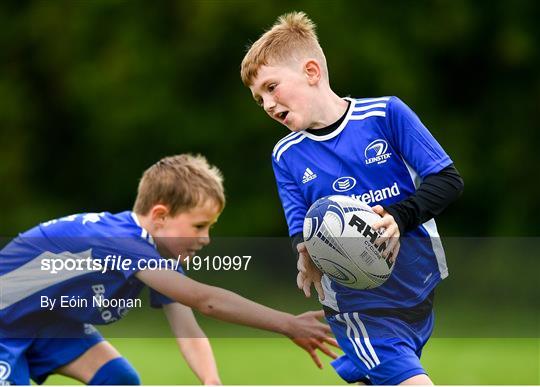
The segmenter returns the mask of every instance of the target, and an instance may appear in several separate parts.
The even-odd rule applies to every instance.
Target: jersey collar
[[[140,237],[152,244],[155,248],[156,246],[156,245],[153,238],[147,230],[141,226],[139,219],[135,212],[131,212],[131,216],[136,224],[141,230],[141,234]]]
[[[342,98],[350,102],[344,119],[340,125],[332,132],[322,136],[315,135],[306,131],[300,131],[304,136],[315,141],[325,141],[333,138],[340,134],[347,124],[352,113],[355,102],[352,98],[344,97],[346,98]]]

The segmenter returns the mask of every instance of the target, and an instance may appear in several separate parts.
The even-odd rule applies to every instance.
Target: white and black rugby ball
[[[380,218],[367,204],[351,197],[340,195],[333,195],[319,199],[310,207],[305,218],[303,230],[305,245],[315,265],[332,280],[351,288],[360,289],[371,289],[382,285],[390,276],[395,264],[381,255],[387,244],[376,245],[375,241],[379,234],[370,226]]]

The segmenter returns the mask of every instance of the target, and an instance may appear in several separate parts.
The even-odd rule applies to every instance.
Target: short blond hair
[[[167,206],[172,216],[191,209],[203,203],[209,199],[215,200],[221,211],[225,205],[225,197],[223,185],[223,175],[217,167],[210,165],[203,155],[181,154],[163,158],[146,170],[143,174],[138,186],[138,191],[133,210],[136,214],[147,215],[154,205],[159,204]]]
[[[307,58],[313,58],[318,60],[322,67],[323,74],[328,80],[328,73],[325,55],[320,45],[315,31],[316,26],[312,20],[303,12],[292,12],[280,16],[272,27],[263,34],[248,50],[241,64],[241,78],[243,83],[249,87],[257,75],[259,68],[264,65],[279,64],[293,60],[298,61]]]

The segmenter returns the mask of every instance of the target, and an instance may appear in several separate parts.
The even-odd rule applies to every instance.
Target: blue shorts
[[[58,368],[67,364],[79,357],[96,344],[104,340],[100,333],[91,325],[68,321],[42,328],[31,337],[25,338],[7,338],[5,334],[0,340],[0,385],[5,384],[30,385],[30,378],[41,385],[50,374]]]
[[[386,385],[396,385],[413,376],[421,374],[427,374],[420,363],[422,349],[431,335],[433,328],[434,317],[432,312],[425,318],[419,321],[410,323],[395,317],[376,317],[354,312],[327,316],[327,320],[345,354],[331,363],[338,374],[346,381],[350,383],[361,381],[367,384]]]

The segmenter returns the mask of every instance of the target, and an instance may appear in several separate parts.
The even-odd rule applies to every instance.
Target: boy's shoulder
[[[93,212],[73,214],[41,223],[36,227],[27,233],[33,233],[40,232],[46,235],[53,236],[57,235],[72,236],[82,236],[119,235],[123,235],[127,236],[135,232],[140,228],[134,215],[130,210],[118,213],[103,212],[97,213]]]
[[[299,131],[301,132],[292,132],[283,137],[279,140],[278,140],[273,149],[272,153],[272,157],[275,159],[279,159],[278,154],[281,150],[281,148],[282,148],[296,139],[301,141],[302,138],[306,136],[303,135],[303,131]]]
[[[137,224],[136,218],[131,211],[114,214],[105,212],[101,213],[80,213],[48,221],[20,234],[0,250],[0,260],[7,258],[3,263],[7,263],[0,271],[12,269],[23,265],[44,254],[66,258],[73,258],[79,255],[84,256],[90,251],[93,257],[104,257],[109,254],[113,254],[131,257],[159,257],[152,236]]]
[[[61,241],[66,237],[66,243],[69,243],[94,246],[96,248],[109,249],[133,253],[139,253],[143,256],[157,256],[155,242],[150,234],[140,224],[137,215],[131,211],[125,211],[118,213],[103,212],[101,213],[84,213],[76,215],[74,220],[61,222],[56,230],[49,232],[45,232],[45,236],[59,236]]]
[[[123,245],[127,243],[131,246],[147,245],[152,248],[154,245],[154,241],[148,232],[141,226],[135,213],[131,211],[126,211],[118,213],[103,212],[97,213],[83,213],[75,214],[52,220],[42,223],[20,235],[22,240],[34,240],[41,241],[46,245],[52,241],[59,245],[65,245],[73,247],[80,245],[94,245],[98,246],[115,245]]]
[[[352,118],[356,117],[357,118],[362,116],[362,114],[379,111],[384,113],[393,112],[401,112],[404,108],[406,109],[409,107],[397,96],[391,96],[371,97],[355,98],[347,97],[346,99],[350,101],[350,109],[352,113]]]

